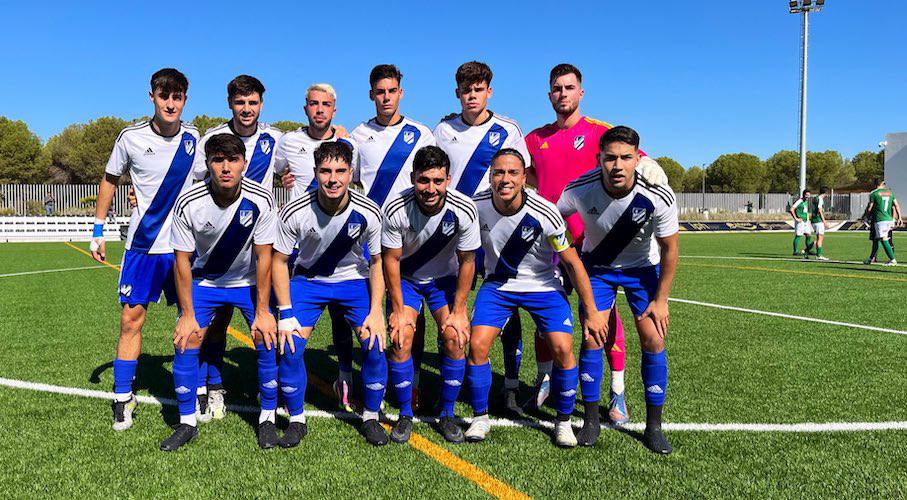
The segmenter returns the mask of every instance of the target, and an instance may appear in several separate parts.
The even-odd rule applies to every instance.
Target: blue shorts
[[[198,281],[194,281],[192,287],[193,310],[200,328],[208,328],[218,308],[228,306],[239,308],[249,326],[255,321],[255,303],[257,299],[257,288],[253,286],[226,288],[200,286]]]
[[[589,275],[596,306],[600,310],[609,310],[613,308],[616,299],[617,287],[623,287],[629,305],[634,314],[638,316],[648,307],[657,290],[659,279],[659,265],[646,267],[626,269],[612,269]]]
[[[126,250],[122,259],[118,291],[121,304],[138,305],[146,305],[151,302],[159,302],[162,292],[165,296],[168,305],[174,305],[177,300],[173,271],[174,263],[174,257],[173,253],[163,254],[150,254],[132,250]]]
[[[290,293],[294,314],[302,327],[314,327],[326,306],[333,305],[341,310],[352,328],[361,327],[370,309],[370,298],[367,280],[359,279],[334,283],[330,283],[309,279],[303,276],[298,276],[291,279],[290,284]]]
[[[423,300],[428,303],[428,311],[432,313],[443,307],[452,306],[455,300],[457,281],[457,276],[445,276],[447,277],[438,278],[426,283],[420,283],[404,279],[401,280],[401,285],[404,305],[409,307],[419,312],[422,310]],[[390,299],[388,299],[388,311],[391,311]]]
[[[481,287],[474,302],[472,326],[491,326],[497,328],[503,328],[507,321],[517,309],[521,307],[530,313],[540,333],[562,332],[573,334],[573,320],[571,308],[565,295],[558,291],[534,292],[507,292],[498,290],[500,283],[490,282],[485,282]]]

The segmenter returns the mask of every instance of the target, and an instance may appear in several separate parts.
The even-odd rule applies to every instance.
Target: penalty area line
[[[99,265],[95,266],[91,266],[67,268],[55,269],[42,270],[19,272],[14,273],[0,274],[0,278],[32,275],[52,273],[55,273],[84,270],[97,269],[107,267],[103,265]]]
[[[664,423],[663,428],[668,431],[681,432],[739,432],[762,433],[772,432],[793,433],[866,432],[907,430],[907,421],[885,421],[881,422],[822,422],[782,423]],[[111,392],[54,385],[0,377],[0,386],[17,389],[97,399],[112,400],[115,395]],[[513,420],[491,417],[490,422],[493,427],[551,429],[555,426],[552,422],[527,420]],[[349,413],[319,410],[305,410],[306,417],[345,420],[359,420],[359,415]],[[139,402],[156,406],[177,406],[177,400],[152,396],[136,395]],[[227,405],[228,410],[238,413],[257,413],[261,410],[258,406],[241,405]],[[638,431],[644,430],[645,423],[633,423],[623,427],[623,429]],[[415,418],[415,422],[434,423],[434,418]],[[388,414],[390,420],[396,420],[397,415]],[[469,423],[471,419],[460,419],[460,423]],[[602,425],[603,429],[617,429],[610,426]],[[574,425],[582,425],[580,421],[574,421]],[[287,416],[281,409],[280,414]]]

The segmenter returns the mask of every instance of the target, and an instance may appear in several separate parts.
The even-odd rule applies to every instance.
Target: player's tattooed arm
[[[679,232],[669,236],[656,238],[661,254],[659,281],[654,298],[644,312],[640,315],[640,319],[650,317],[653,321],[660,338],[665,338],[669,324],[669,312],[668,299],[673,281],[675,276],[679,252]]]
[[[386,327],[384,317],[382,310],[382,303],[384,296],[385,288],[382,259],[380,253],[371,256],[369,277],[370,299],[370,311],[361,327],[360,338],[364,340],[369,339],[368,347],[370,350],[377,341],[380,351],[384,352],[386,345]]]
[[[269,308],[271,286],[272,264],[272,245],[259,245],[255,244],[253,249],[256,257],[256,277],[257,295],[255,317],[250,329],[253,337],[263,343],[268,351],[277,345],[277,326],[274,317]]]
[[[475,251],[457,251],[459,266],[454,304],[451,312],[442,326],[442,332],[451,327],[456,331],[458,348],[463,349],[468,345],[470,338],[470,325],[467,307],[467,300],[475,273]]]
[[[96,202],[95,223],[90,248],[91,254],[94,259],[99,262],[104,262],[106,257],[105,242],[103,236],[103,226],[118,185],[119,177],[106,172],[99,185],[98,194]]]
[[[192,298],[192,278],[190,261],[192,253],[176,250],[174,254],[175,259],[174,276],[180,311],[180,315],[175,329],[173,342],[175,347],[183,353],[194,335],[200,343],[201,339],[200,328],[195,316]]]
[[[404,304],[402,292],[400,265],[400,259],[402,255],[402,248],[392,248],[384,247],[382,253],[382,264],[386,287],[391,304],[388,321],[388,330],[392,347],[402,345],[401,335],[409,328],[416,329],[415,321],[407,321],[408,315],[404,314]]]
[[[567,272],[571,281],[574,285],[585,312],[583,324],[584,338],[587,339],[591,338],[597,345],[604,346],[607,340],[608,332],[608,319],[604,312],[597,310],[588,274],[578,255],[576,249],[571,246],[558,253],[560,261]]]

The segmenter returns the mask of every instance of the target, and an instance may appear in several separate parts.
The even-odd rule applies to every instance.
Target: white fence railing
[[[771,193],[767,194],[751,193],[675,193],[680,214],[698,212],[704,209],[713,212],[746,212],[750,211],[761,214],[772,213],[786,213],[795,198],[786,194]],[[858,219],[868,203],[868,193],[853,193],[851,194],[834,194],[826,197],[826,213],[849,219]]]

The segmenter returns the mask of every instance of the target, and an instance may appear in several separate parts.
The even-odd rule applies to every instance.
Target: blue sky
[[[799,17],[788,14],[785,0],[721,1],[606,1],[592,2],[334,2],[204,3],[68,2],[62,5],[20,1],[5,7],[0,56],[0,115],[23,120],[44,140],[71,124],[109,115],[129,118],[150,114],[147,90],[149,74],[163,66],[175,66],[191,79],[185,118],[201,114],[227,116],[225,84],[235,75],[248,72],[266,84],[264,120],[303,120],[303,91],[312,81],[331,81],[339,91],[338,120],[349,128],[373,115],[373,105],[367,100],[368,72],[375,63],[392,62],[404,71],[404,114],[432,126],[445,114],[458,109],[452,77],[458,64],[475,58],[489,63],[495,72],[491,109],[517,119],[525,132],[554,119],[546,95],[548,70],[558,62],[572,62],[584,72],[583,112],[600,120],[636,127],[649,154],[673,156],[686,167],[712,162],[721,153],[750,152],[765,158],[780,149],[798,148]],[[808,137],[810,150],[839,149],[846,157],[877,146],[887,132],[907,131],[906,1],[827,0],[825,11],[811,17]]]

